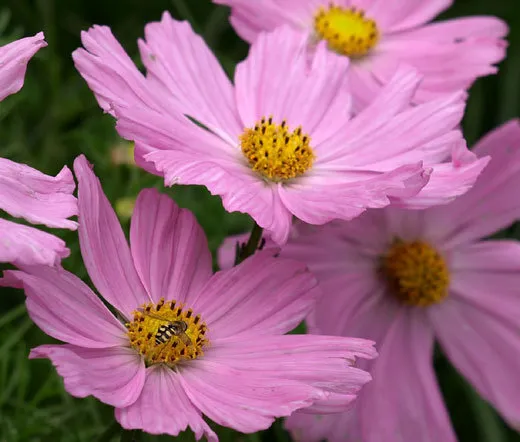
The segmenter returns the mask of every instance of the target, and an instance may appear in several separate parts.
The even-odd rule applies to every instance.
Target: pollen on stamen
[[[328,8],[320,7],[315,16],[314,27],[317,38],[325,40],[331,49],[339,53],[350,57],[357,58],[364,56],[376,45],[379,39],[379,31],[374,20],[365,17],[364,11],[351,7],[345,7],[337,6],[331,3]]]
[[[192,309],[184,310],[184,306],[173,301],[166,301],[162,298],[157,304],[147,303],[133,313],[133,320],[126,325],[131,346],[141,354],[148,365],[162,363],[172,366],[184,360],[191,360],[203,356],[203,349],[210,345],[207,336],[207,326],[201,319],[200,315],[194,313]]]
[[[248,127],[240,137],[241,149],[251,168],[270,181],[280,182],[301,176],[311,168],[315,158],[313,150],[310,145],[310,137],[302,132],[302,127],[297,127],[294,131],[290,130],[285,120],[278,124],[274,122],[272,117],[267,118],[263,117],[252,129]]]
[[[381,258],[379,269],[381,275],[385,281],[391,294],[404,304],[412,306],[426,307],[443,301],[448,294],[450,279],[449,271],[446,262],[439,252],[431,245],[423,241],[405,242],[397,238],[391,245],[388,250]]]

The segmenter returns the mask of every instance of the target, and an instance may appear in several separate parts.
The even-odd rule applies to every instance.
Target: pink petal
[[[312,405],[317,401],[321,407],[336,411],[349,406],[353,396],[370,378],[369,374],[351,366],[356,357],[371,358],[376,355],[370,341],[334,337],[297,335],[257,337],[250,335],[245,338],[235,337],[222,340],[214,340],[204,360],[199,360],[182,372],[183,384],[191,400],[209,417],[217,423],[248,433],[267,428],[276,417],[288,415],[295,410]],[[345,401],[341,396],[349,396]]]
[[[354,171],[347,171],[343,176],[333,173],[310,176],[286,185],[279,188],[279,194],[283,203],[291,213],[301,220],[307,223],[321,225],[335,219],[351,220],[362,213],[368,208],[381,208],[390,204],[389,197],[406,198],[413,196],[427,183],[430,171],[423,168],[421,163],[401,166],[390,172],[382,172],[368,171],[358,174],[364,178],[353,181]]]
[[[478,143],[473,151],[479,156],[490,155],[491,160],[482,173],[473,188],[450,204],[443,206],[429,209],[427,218],[428,234],[432,241],[443,244],[444,249],[448,249],[460,244],[492,234],[501,229],[510,225],[520,217],[520,207],[517,203],[517,190],[520,186],[520,125],[518,120],[513,120],[491,132]]]
[[[31,350],[29,359],[42,358],[49,358],[57,370],[59,375],[63,377],[66,391],[77,397],[84,397],[91,395],[105,403],[117,407],[124,407],[133,404],[141,394],[145,379],[145,366],[140,357],[135,351],[129,348],[119,347],[96,349],[78,347],[73,345],[42,345]]]
[[[321,442],[326,439],[329,442],[356,442],[362,440],[359,432],[354,430],[354,425],[351,419],[356,419],[358,416],[351,411],[341,413],[327,414],[312,414],[308,413],[303,409],[292,414],[285,422],[285,428],[289,430],[294,440],[301,442]]]
[[[34,36],[20,39],[0,47],[0,101],[6,97],[19,91],[22,87],[24,83],[24,79],[28,62],[39,49],[48,45],[44,40],[43,31]]]
[[[59,227],[73,230],[77,229],[77,223],[66,218],[78,213],[76,198],[72,195],[75,185],[71,171],[65,166],[55,178],[45,174],[24,164],[17,163],[0,157],[0,208],[15,217],[22,217],[33,223],[44,224],[50,227]]]
[[[480,158],[468,150],[464,142],[462,141],[453,146],[451,163],[444,163],[432,165],[432,172],[428,183],[423,187],[419,193],[412,197],[394,201],[397,204],[409,208],[419,209],[447,203],[471,189],[482,171],[486,166],[491,158],[489,156]]]
[[[19,266],[41,264],[51,266],[56,266],[60,264],[61,259],[69,256],[70,252],[64,241],[57,237],[46,232],[41,231],[34,228],[4,220],[0,218],[0,262],[9,262]]]
[[[209,49],[203,39],[194,33],[189,23],[173,20],[169,13],[165,11],[160,22],[149,23],[145,28],[146,41],[140,40],[139,45],[142,60],[147,69],[147,79],[164,93],[169,93],[178,101],[179,111],[192,117],[206,126],[212,128],[220,128],[235,139],[244,130],[237,114],[233,87],[218,61]]]
[[[59,340],[82,347],[93,348],[104,348],[127,344],[126,329],[110,312],[99,298],[75,275],[60,268],[53,268],[45,266],[26,266],[23,271],[4,271],[5,276],[13,286],[17,280],[22,284],[26,294],[26,306],[32,320],[47,334]]]
[[[412,107],[410,103],[393,114],[386,110],[383,115],[384,119],[377,115],[381,102],[377,99],[368,107],[352,120],[347,127],[349,136],[343,153],[338,153],[342,160],[347,161],[353,166],[371,168],[376,170],[387,171],[407,162],[424,161],[428,167],[446,160],[451,154],[453,145],[463,139],[459,126],[465,109],[464,94],[456,93]],[[388,146],[383,153],[380,145]],[[393,89],[393,82],[387,87]],[[384,93],[383,98],[389,96]]]
[[[320,390],[296,381],[277,378],[270,378],[262,375],[256,376],[229,366],[213,363],[209,361],[198,361],[182,373],[182,383],[187,395],[197,408],[218,424],[246,433],[250,433],[269,428],[276,417],[289,415],[295,410],[310,405],[314,399],[320,397]]]
[[[74,169],[78,182],[79,220],[80,224],[79,233],[81,250],[84,262],[91,279],[104,298],[128,318],[137,307],[150,299],[137,274],[127,242],[116,215],[102,189],[98,178],[94,175],[88,162],[82,154],[74,162]]]
[[[237,66],[235,77],[237,104],[244,126],[252,127],[263,117],[272,116],[274,121],[280,123],[285,119],[292,130],[301,125],[305,133],[309,134],[314,146],[318,146],[323,139],[344,128],[350,113],[350,94],[346,75],[349,64],[347,58],[338,56],[326,49],[325,44],[319,44],[310,67],[306,50],[307,42],[306,36],[287,27],[281,27],[268,34],[261,34],[252,46],[248,58]]]
[[[190,154],[172,151],[155,151],[146,154],[144,159],[152,164],[158,172],[164,174],[166,185],[179,184],[196,184],[205,185],[212,194],[221,196],[224,208],[230,212],[236,211],[249,214],[262,227],[271,233],[272,239],[281,244],[287,241],[289,235],[292,218],[291,214],[284,206],[278,194],[278,187],[268,184],[253,172],[240,161],[232,162],[224,160],[208,158],[194,152]]]
[[[246,243],[249,237],[248,233],[243,234],[227,236],[219,247],[217,251],[217,260],[218,266],[220,270],[226,270],[232,268],[234,264],[236,256],[237,246],[238,245]],[[277,249],[275,253],[279,252]]]
[[[250,233],[244,233],[246,234],[233,235],[226,238],[217,250],[217,262],[220,269],[225,270],[232,268],[235,262],[237,244],[241,245],[247,243]],[[269,250],[273,256],[280,253],[280,248],[269,238],[264,234],[261,240],[265,241],[262,250]]]
[[[410,104],[422,78],[415,69],[405,66],[400,66],[399,70],[395,72],[392,77],[371,103],[365,107],[349,122],[346,137],[353,142],[361,140],[374,133],[383,127],[397,115],[410,107]],[[358,85],[354,83],[352,90],[354,95]]]
[[[483,37],[494,38],[501,38],[506,36],[508,32],[508,26],[504,21],[492,16],[474,16],[472,17],[464,17],[448,20],[434,22],[405,33],[398,34],[399,38],[407,39],[411,36],[414,40],[433,41],[448,43],[453,43],[456,39],[477,38]]]
[[[285,24],[289,24],[293,27],[305,31],[312,26],[314,14],[322,1],[320,0],[308,0],[304,1],[296,0],[257,0],[252,2],[248,0],[214,0],[215,3],[231,7],[231,14],[230,21],[238,35],[249,43],[253,43],[260,32],[265,31],[271,31],[280,26]]]
[[[378,54],[385,59],[389,69],[385,71],[380,69],[374,72],[382,82],[386,81],[391,73],[391,59],[408,63],[418,69],[426,77],[415,98],[420,102],[425,101],[441,94],[469,88],[476,78],[496,73],[498,69],[493,65],[499,62],[505,57],[507,44],[502,38],[508,33],[507,25],[502,21],[493,17],[469,17],[431,24],[418,29],[389,36],[382,41],[378,47]]]
[[[187,302],[191,297],[196,296],[212,274],[212,260],[204,232],[191,212],[185,209],[180,209],[170,197],[160,194],[156,189],[144,189],[138,196],[131,223],[131,250],[136,269],[152,300],[157,303],[162,296],[168,300],[175,300],[179,302]]]
[[[520,286],[517,257],[515,271],[507,264],[500,270],[495,262],[491,265],[497,269],[482,270],[479,263],[484,256],[478,250],[474,271],[454,274],[453,291],[448,299],[437,307],[431,308],[429,314],[442,347],[451,361],[485,399],[492,403],[511,425],[518,426],[520,422],[519,385],[511,380],[517,379],[520,368],[520,361],[518,357],[520,350],[520,338],[518,326],[518,299]],[[497,247],[496,255],[505,247]]]
[[[81,48],[74,51],[72,55],[76,67],[94,93],[101,108],[106,112],[114,114],[113,105],[134,106],[148,108],[158,111],[168,106],[160,92],[154,89],[139,71],[133,62],[113,35],[109,27],[95,25],[87,31],[82,31],[81,39],[85,49]]]
[[[243,375],[295,380],[322,389],[323,391],[346,395],[356,394],[364,384],[371,380],[371,376],[366,372],[355,367],[355,359],[372,359],[377,356],[373,341],[335,336],[301,335],[267,336],[256,336],[252,334],[244,337],[239,336],[212,340],[211,345],[206,354],[207,361],[243,371]],[[338,396],[333,396],[331,400],[336,401]]]
[[[372,370],[373,380],[364,389],[358,403],[363,440],[367,442],[378,442],[382,441],[395,442],[415,441],[428,442],[453,442],[457,440],[453,430],[438,387],[432,365],[433,343],[433,332],[422,312],[403,308],[399,318],[392,325],[388,331],[380,348],[380,355],[376,361]]]
[[[218,437],[204,421],[199,410],[189,399],[181,383],[181,374],[163,365],[157,365],[146,369],[146,378],[142,392],[136,402],[125,408],[116,408],[115,415],[117,420],[124,429],[139,429],[150,434],[167,434],[175,436],[189,427],[195,434],[197,440],[204,436],[211,442],[218,442]]]
[[[430,0],[427,2],[418,2],[415,0],[377,0],[365,11],[367,16],[375,20],[378,27],[387,33],[392,32],[397,32],[416,27],[430,21],[443,11],[451,6],[454,0]],[[353,0],[353,4],[357,4],[357,0]]]
[[[331,251],[332,256],[326,264],[321,262],[318,244],[319,230],[312,241],[310,236],[304,235],[288,245],[282,252],[291,256],[299,256],[315,273],[319,279],[324,294],[318,301],[315,309],[308,319],[308,332],[314,333],[361,337],[375,340],[378,347],[398,315],[400,306],[386,292],[385,288],[376,277],[376,263],[366,256],[367,251],[356,245],[356,241],[370,235],[369,231],[363,233],[359,230],[344,238],[348,230],[338,228],[337,235],[322,235],[323,244],[321,248]],[[323,415],[322,412],[331,413],[326,409],[315,409],[315,415],[308,414],[306,410],[292,415],[287,421],[287,427],[297,436],[301,435],[303,441],[316,442],[326,439],[334,442],[361,439],[359,426],[358,403],[364,396],[365,385],[354,405],[354,409],[347,413]],[[370,226],[370,220],[363,221],[365,215],[349,223],[337,223],[337,225],[349,226],[354,223],[364,226]],[[356,366],[368,370],[375,361],[357,360]],[[346,252],[344,258],[339,255],[341,247]],[[337,264],[344,266],[342,271],[337,270]],[[328,225],[320,229],[331,229],[334,225]],[[352,249],[357,250],[358,255],[354,257]],[[335,240],[335,248],[330,247]],[[334,257],[339,262],[334,264]],[[372,213],[383,213],[378,210]],[[313,406],[308,411],[313,411]]]
[[[452,274],[451,289],[458,300],[481,312],[486,313],[503,323],[516,323],[520,313],[520,306],[518,302],[518,274],[520,267],[520,246],[516,241],[506,240],[498,241],[483,241],[460,247],[450,253],[450,267]]]
[[[271,251],[257,253],[236,267],[216,273],[202,290],[200,298],[193,300],[191,306],[195,312],[199,313],[208,326],[210,333],[209,339],[219,339],[244,333],[255,333],[260,335],[284,333],[296,327],[306,316],[320,292],[316,285],[316,281],[303,264],[292,260],[273,257]]]

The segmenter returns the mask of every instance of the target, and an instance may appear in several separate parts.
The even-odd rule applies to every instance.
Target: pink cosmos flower
[[[56,177],[46,175],[26,165],[16,163],[4,158],[0,158],[0,209],[15,217],[22,217],[32,223],[44,224],[50,227],[57,227],[75,229],[78,225],[67,218],[77,213],[77,203],[72,193],[75,187],[72,173],[65,166]],[[0,218],[0,262],[11,262],[17,264],[37,264],[56,265],[65,257],[69,255],[69,251],[62,240],[50,234],[27,226],[14,223]],[[41,32],[34,36],[24,38],[0,47],[0,100],[11,94],[18,92],[23,85],[28,60],[41,48],[47,45]]]
[[[410,211],[394,208],[369,211],[351,222],[335,222],[321,228],[306,226],[298,228],[281,255],[301,259],[317,276],[324,294],[309,319],[311,332],[369,338],[377,342],[380,355],[375,362],[360,365],[371,371],[374,379],[361,393],[352,412],[325,416],[314,416],[297,412],[287,420],[287,426],[300,442],[328,441],[399,442],[455,442],[456,438],[435,379],[432,362],[434,340],[438,340],[444,352],[461,374],[516,428],[520,423],[519,383],[520,355],[520,243],[512,240],[482,240],[520,218],[518,191],[520,187],[520,122],[513,121],[488,134],[474,149],[478,155],[492,155],[492,160],[470,191],[449,204],[421,211]],[[225,248],[221,253],[224,263],[230,260]]]
[[[231,6],[231,22],[238,34],[251,44],[262,31],[270,31],[281,25],[288,25],[305,35],[311,45],[320,40],[325,40],[331,50],[350,57],[352,61],[348,74],[355,97],[360,104],[368,103],[376,96],[382,85],[388,82],[401,62],[408,63],[420,71],[425,77],[415,97],[417,101],[422,102],[438,95],[469,88],[475,79],[498,72],[494,64],[504,59],[507,45],[503,39],[508,33],[508,26],[499,18],[484,16],[468,17],[430,23],[433,18],[452,4],[453,0],[333,0],[214,0],[215,3]]]
[[[44,345],[32,350],[30,358],[49,358],[63,378],[68,392],[77,397],[92,395],[116,408],[115,417],[125,429],[140,429],[153,434],[167,433],[175,436],[190,426],[199,440],[204,434],[212,442],[218,438],[202,418],[203,414],[219,424],[247,433],[266,429],[277,416],[288,416],[295,410],[308,407],[327,412],[343,410],[352,402],[361,386],[371,379],[369,374],[353,366],[356,358],[371,358],[375,356],[372,342],[361,339],[322,336],[282,335],[295,327],[311,309],[318,292],[315,279],[300,262],[273,257],[271,253],[258,253],[235,268],[212,275],[211,257],[204,234],[191,212],[178,208],[172,200],[153,189],[143,190],[138,197],[131,225],[129,248],[116,216],[83,155],[73,164],[78,183],[80,247],[89,275],[103,297],[118,312],[115,316],[77,276],[59,268],[26,265],[21,271],[7,271],[3,283],[24,287],[27,297],[26,305],[30,316],[43,331],[66,343],[62,345]]]
[[[414,107],[409,103],[421,79],[413,70],[400,69],[372,105],[353,118],[351,111],[351,92],[346,75],[350,61],[327,50],[324,44],[318,45],[312,66],[308,66],[305,38],[287,28],[281,28],[256,40],[247,59],[236,67],[234,87],[202,39],[194,33],[188,23],[175,21],[165,12],[161,22],[148,24],[145,30],[146,41],[139,41],[142,59],[148,71],[146,78],[141,74],[107,28],[96,26],[81,35],[85,49],[78,49],[73,55],[77,67],[95,93],[102,108],[116,117],[118,131],[123,137],[135,141],[136,162],[147,170],[164,176],[166,184],[203,184],[214,194],[220,195],[227,210],[249,213],[280,244],[286,242],[293,216],[311,224],[322,224],[334,219],[352,219],[369,207],[383,207],[393,202],[421,207],[446,202],[469,189],[488,160],[477,158],[467,150],[458,127],[464,108],[462,93],[457,93]]]

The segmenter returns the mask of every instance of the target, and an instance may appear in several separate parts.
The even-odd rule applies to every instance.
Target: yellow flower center
[[[277,182],[295,178],[302,175],[311,168],[315,157],[310,144],[310,139],[308,135],[302,133],[301,127],[297,127],[294,131],[290,131],[285,121],[280,124],[273,123],[271,116],[269,119],[262,118],[260,122],[255,125],[253,129],[247,128],[240,137],[241,148],[252,169],[258,172],[269,180]]]
[[[364,11],[351,7],[349,8],[337,6],[331,3],[328,8],[320,7],[315,17],[315,31],[318,37],[328,42],[329,47],[333,50],[341,54],[354,58],[366,55],[375,45],[379,38],[379,32],[376,24],[373,20],[365,18]]]
[[[173,365],[182,360],[191,360],[203,355],[203,347],[209,343],[205,336],[208,328],[199,315],[194,315],[191,309],[183,310],[184,306],[173,301],[165,302],[162,297],[158,304],[149,303],[134,312],[133,321],[126,324],[131,345],[135,349],[143,356],[148,364],[164,363],[169,365]]]
[[[380,270],[386,281],[391,292],[399,300],[407,305],[425,307],[442,301],[447,296],[450,279],[447,264],[437,250],[427,243],[422,241],[405,242],[397,238],[393,243],[386,254],[382,256]]]

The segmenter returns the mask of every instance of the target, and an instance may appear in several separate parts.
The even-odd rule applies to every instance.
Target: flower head
[[[175,21],[165,12],[162,21],[146,25],[146,40],[139,42],[142,59],[148,71],[146,78],[141,74],[107,28],[96,26],[81,35],[85,49],[78,49],[73,55],[77,67],[95,93],[102,108],[116,117],[118,131],[124,137],[135,142],[136,163],[150,171],[164,176],[166,184],[203,184],[214,194],[220,195],[227,210],[249,213],[280,244],[287,240],[293,216],[311,224],[323,224],[333,219],[352,219],[368,208],[384,207],[392,202],[420,207],[446,202],[468,190],[488,159],[477,160],[467,149],[458,128],[464,109],[463,93],[457,93],[411,107],[411,99],[421,79],[413,70],[401,68],[371,105],[353,118],[351,110],[351,89],[348,83],[349,60],[328,51],[325,44],[318,44],[311,67],[306,53],[306,38],[286,27],[260,36],[252,46],[248,58],[236,67],[234,87],[202,39],[193,33],[188,23]]]
[[[415,67],[425,77],[415,97],[416,101],[421,102],[443,94],[469,88],[476,78],[496,73],[497,69],[494,65],[504,58],[507,44],[503,39],[508,31],[507,25],[497,18],[486,16],[468,17],[430,23],[434,17],[451,5],[453,1],[414,1],[392,0],[379,1],[351,0],[270,0],[248,1],[240,0],[214,0],[215,3],[231,6],[231,22],[238,34],[251,44],[264,31],[270,31],[279,26],[287,25],[307,36],[310,46],[324,40],[331,51],[348,57],[353,61],[348,73],[359,108],[371,101],[382,86],[389,81],[400,63],[407,63]]]
[[[478,155],[491,155],[491,161],[473,188],[450,204],[420,211],[391,208],[369,211],[352,222],[335,222],[323,227],[300,226],[280,256],[302,259],[317,276],[324,294],[318,301],[309,321],[310,332],[361,337],[376,340],[380,354],[377,360],[360,365],[372,373],[374,379],[361,393],[352,412],[325,416],[314,416],[297,412],[286,423],[301,442],[360,440],[368,442],[438,441],[455,442],[456,438],[438,388],[432,364],[434,339],[438,340],[446,356],[486,400],[493,404],[506,420],[516,427],[520,421],[516,381],[520,368],[520,330],[518,324],[520,313],[520,243],[510,240],[483,240],[488,236],[520,219],[520,206],[517,195],[520,184],[520,123],[513,121],[488,134],[474,149]]]
[[[117,218],[85,158],[79,156],[74,165],[78,183],[80,247],[90,278],[104,298],[118,312],[116,317],[80,279],[65,270],[39,266],[25,266],[19,271],[7,271],[3,282],[25,288],[29,314],[40,328],[66,344],[41,346],[31,351],[31,358],[49,358],[63,378],[68,392],[77,397],[93,396],[115,407],[116,418],[124,428],[176,435],[190,426],[198,440],[205,434],[211,442],[218,438],[202,417],[203,414],[219,424],[247,433],[267,429],[276,417],[289,415],[295,410],[312,407],[331,412],[345,409],[371,376],[354,366],[356,358],[375,357],[372,341],[324,336],[282,335],[295,327],[312,308],[318,291],[315,279],[301,263],[272,256],[270,252],[257,254],[232,269],[212,275],[211,257],[204,234],[191,212],[178,208],[172,200],[153,189],[143,190],[138,197],[131,223],[129,247]],[[337,395],[339,400],[329,403]]]
[[[77,213],[77,203],[72,193],[75,188],[72,172],[65,166],[56,177],[49,176],[24,164],[19,164],[4,158],[0,158],[0,209],[15,217],[21,217],[32,223],[44,224],[50,227],[57,227],[75,229],[78,225],[67,218]],[[56,265],[70,253],[62,240],[48,233],[23,225],[14,223],[0,218],[0,262],[9,262],[17,264],[37,264]],[[28,61],[40,48],[46,46],[42,32],[34,36],[21,39],[0,47],[0,100],[11,94],[18,92],[23,85]]]

